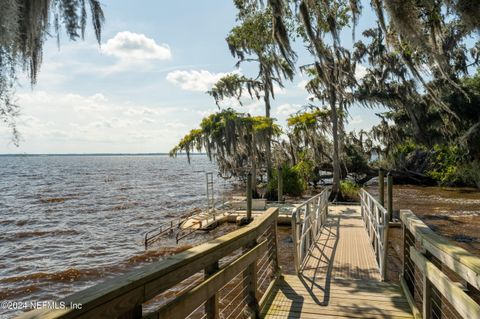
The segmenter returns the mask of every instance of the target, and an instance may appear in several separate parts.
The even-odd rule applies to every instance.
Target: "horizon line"
[[[121,152],[119,153],[0,153],[0,155],[5,157],[12,156],[12,157],[17,156],[151,156],[166,155],[170,154],[167,152],[159,152],[153,153],[149,152],[143,153]],[[205,153],[196,152],[194,153],[190,153],[190,155],[208,155]],[[182,152],[177,154],[176,156],[186,156],[186,153]]]

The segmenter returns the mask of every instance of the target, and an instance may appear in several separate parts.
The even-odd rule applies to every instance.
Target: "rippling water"
[[[205,172],[215,171],[215,167],[204,156],[194,156],[190,166],[184,156],[174,159],[161,156],[36,156],[0,157],[0,300],[23,301],[53,300],[92,285],[106,278],[117,275],[149,261],[158,259],[163,255],[175,252],[174,244],[164,249],[144,252],[142,233],[163,221],[168,221],[196,207],[203,207],[205,203]],[[230,187],[216,177],[215,189],[218,193]],[[10,317],[14,312],[0,309],[0,318]]]
[[[393,191],[393,206],[394,210],[407,209],[411,210],[436,232],[451,239],[461,246],[475,254],[480,256],[480,192],[478,189],[460,188],[425,187],[408,185],[395,185]],[[376,187],[371,187],[367,190],[375,195],[378,193]]]

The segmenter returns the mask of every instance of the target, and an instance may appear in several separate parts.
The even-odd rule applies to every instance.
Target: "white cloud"
[[[290,104],[286,103],[288,104],[283,104],[278,106],[276,110],[276,114],[281,115],[289,115],[296,112],[300,109],[301,106],[297,104]]]
[[[347,122],[352,125],[359,124],[363,123],[363,118],[359,115],[355,115],[357,116],[354,116]]]
[[[297,85],[297,87],[304,90],[309,81],[307,80],[304,80],[300,81]]]
[[[286,89],[281,87],[277,84],[274,84],[273,87],[275,95],[285,95],[287,94],[287,90]]]
[[[117,33],[114,37],[110,39],[103,45],[102,50],[105,53],[125,60],[129,59],[142,60],[166,60],[171,59],[172,55],[170,47],[166,44],[157,44],[154,39],[149,38],[143,34],[139,34],[127,31]]]
[[[264,103],[260,100],[256,100],[249,104],[245,104],[239,108],[236,109],[240,111],[241,112],[245,112],[245,111],[252,115],[264,115]]]
[[[206,70],[187,70],[177,70],[168,73],[166,77],[167,80],[175,85],[180,86],[183,90],[192,91],[202,91],[204,92],[208,90],[221,78],[229,74],[239,73],[241,71],[235,71],[228,73],[212,73]]]
[[[166,151],[176,142],[178,131],[193,126],[190,118],[178,118],[178,111],[180,107],[135,105],[126,101],[115,101],[113,97],[107,96],[101,93],[90,95],[84,95],[68,93],[55,93],[43,91],[36,91],[18,95],[18,102],[22,107],[22,114],[18,119],[18,127],[23,139],[20,149],[10,149],[8,145],[1,145],[4,140],[8,141],[10,132],[0,127],[0,150],[11,152],[18,152],[25,148],[32,152],[42,153],[47,152],[102,152],[109,151],[120,152],[141,145],[150,151]],[[80,149],[73,149],[74,145]]]
[[[356,67],[355,73],[355,77],[357,81],[361,80],[367,73],[367,68],[360,64],[357,64]]]

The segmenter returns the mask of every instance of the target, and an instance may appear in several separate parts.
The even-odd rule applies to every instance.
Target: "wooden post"
[[[383,237],[383,250],[384,248],[382,264],[383,262],[382,275],[382,280],[385,281],[387,276],[388,253],[389,230],[389,215],[387,211],[387,216],[383,218],[385,218],[385,220],[383,220],[384,226],[382,229],[384,232]]]
[[[407,251],[408,247],[407,249],[406,231],[406,227],[402,220],[401,226],[402,228],[403,252],[403,255],[402,272],[404,280],[406,277],[406,272],[407,270],[406,265]]]
[[[259,304],[258,300],[256,296],[257,290],[257,284],[258,280],[257,275],[257,263],[258,262],[254,261],[245,269],[244,274],[245,281],[248,288],[246,289],[247,299],[247,303],[249,310],[250,314],[250,318],[256,319],[260,317],[260,311]],[[249,249],[254,248],[257,243],[255,239],[252,243],[245,248]]]
[[[138,319],[142,318],[142,306],[141,304],[137,304],[130,310],[117,317],[117,318],[122,319]]]
[[[283,202],[283,171],[282,166],[278,166],[277,172],[278,180],[278,202]]]
[[[423,273],[423,290],[422,311],[422,315],[423,313],[422,319],[430,319],[431,317],[432,294],[432,287],[430,282],[426,274],[427,273]]]
[[[274,258],[275,260],[275,268],[276,276],[280,274],[281,272],[281,270],[279,262],[279,252],[278,233],[278,226],[276,220],[273,224],[274,230],[274,235],[273,233],[275,248],[274,246],[275,252]]]
[[[384,208],[384,181],[385,183],[384,176],[384,171],[381,167],[379,170],[378,184],[379,198],[379,202]]]
[[[246,210],[247,218],[247,223],[251,223],[250,222],[252,219],[252,174],[250,171],[247,176],[247,189],[246,193],[247,201],[247,212]]]
[[[430,284],[429,290],[430,288],[430,298],[431,302],[430,307],[432,308],[431,312],[433,312],[437,314],[436,318],[441,319],[444,317],[443,312],[442,314],[443,302],[442,297],[440,292],[436,288],[431,286]],[[439,259],[432,255],[432,253],[427,250],[425,253],[425,257],[435,265],[438,269],[438,270],[443,271],[443,268],[442,263]],[[437,293],[434,293],[434,288]],[[423,292],[425,293],[425,289]]]
[[[218,319],[219,317],[219,303],[218,294],[216,294],[213,296],[205,302],[205,310],[206,318],[209,319]],[[205,279],[206,279],[216,273],[219,269],[219,265],[218,261],[217,261],[212,264],[206,267],[204,271],[205,273]]]
[[[298,238],[299,234],[297,226],[297,221],[298,211],[295,211],[292,215],[291,223],[292,231],[292,236],[294,255],[294,262],[296,273],[298,274],[300,270],[299,263],[299,255]]]
[[[391,172],[390,171],[387,175],[387,189],[388,205],[387,210],[389,218],[389,222],[393,220],[393,177],[391,174]]]

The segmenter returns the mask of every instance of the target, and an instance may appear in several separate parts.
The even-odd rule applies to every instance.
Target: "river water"
[[[175,159],[164,156],[17,156],[11,157],[0,157],[0,300],[19,301],[34,301],[55,300],[109,278],[190,246],[194,242],[203,241],[218,235],[214,232],[187,239],[177,249],[173,239],[162,243],[166,248],[144,252],[143,233],[161,222],[172,220],[196,207],[204,207],[206,200],[205,172],[215,172],[215,166],[204,156],[192,156],[191,166],[183,155]],[[216,195],[229,191],[231,187],[215,176]],[[8,318],[19,311],[0,309],[0,318]]]
[[[194,208],[204,206],[206,202],[205,189],[205,172],[215,172],[215,166],[204,156],[193,156],[191,166],[183,156],[175,159],[161,155],[157,156],[22,156],[0,157],[0,301],[42,301],[55,300],[161,258],[223,234],[236,227],[231,225],[222,226],[209,233],[196,234],[176,246],[173,238],[163,240],[160,246],[145,252],[143,244],[143,233],[161,222],[175,219]],[[436,231],[456,241],[462,246],[480,256],[480,192],[472,189],[455,189],[432,187],[394,186],[394,209],[411,209]],[[292,245],[288,229],[280,229],[280,261],[285,272],[292,269]],[[233,186],[215,176],[215,192],[218,199],[232,192]],[[9,318],[21,311],[0,309],[0,318]],[[375,195],[376,186],[368,189]]]
[[[395,212],[401,209],[407,209],[411,210],[418,216],[431,228],[438,233],[454,241],[459,245],[480,257],[480,192],[478,189],[466,188],[456,188],[426,187],[407,185],[395,185],[393,189],[393,208]],[[371,187],[367,190],[374,195],[378,194],[377,187]]]

